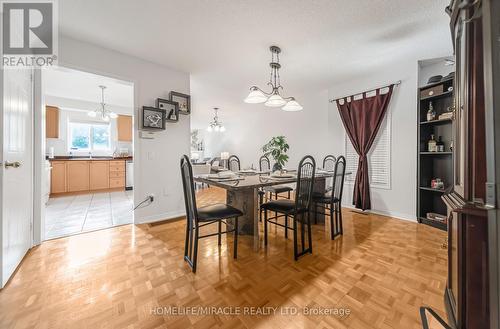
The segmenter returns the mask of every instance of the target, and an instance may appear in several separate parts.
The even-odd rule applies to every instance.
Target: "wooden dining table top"
[[[280,178],[276,178],[272,176],[270,172],[261,172],[257,171],[253,173],[243,172],[237,172],[235,178],[228,179],[212,178],[215,176],[205,174],[194,176],[194,181],[201,182],[228,190],[255,189],[268,186],[296,183],[297,177],[296,170],[286,172],[292,177]],[[315,173],[315,179],[326,179],[334,176],[334,171],[325,171],[317,169]],[[351,172],[345,172],[346,176],[351,174]]]

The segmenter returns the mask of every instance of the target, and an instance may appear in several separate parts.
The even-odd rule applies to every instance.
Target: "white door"
[[[4,77],[3,90],[3,134],[1,170],[2,174],[2,191],[1,195],[2,213],[2,265],[1,286],[3,287],[13,273],[28,250],[32,245],[32,224],[33,204],[32,200],[33,172],[32,164],[33,152],[32,118],[33,88],[31,76],[32,71],[25,69],[16,70],[12,69],[7,69],[2,72]]]

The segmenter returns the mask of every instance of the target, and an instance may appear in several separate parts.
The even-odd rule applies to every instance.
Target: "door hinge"
[[[33,232],[33,224],[34,223],[30,222],[30,232]]]
[[[496,206],[496,184],[494,183],[486,182],[485,186],[486,188],[486,206],[487,206],[495,208]]]

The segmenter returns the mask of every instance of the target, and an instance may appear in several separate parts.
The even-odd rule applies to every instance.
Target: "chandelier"
[[[214,110],[215,114],[212,120],[209,124],[207,128],[207,131],[210,132],[214,131],[217,132],[224,132],[226,129],[223,125],[221,121],[219,121],[218,114],[218,112],[219,108],[215,107]]]
[[[267,84],[272,88],[271,92],[265,92],[257,86],[251,86],[249,95],[245,98],[244,102],[253,104],[262,103],[266,106],[273,107],[282,107],[282,110],[287,111],[299,111],[304,108],[296,101],[294,97],[282,97],[280,94],[280,89],[284,90],[280,82],[280,77],[279,70],[281,66],[279,62],[279,56],[281,49],[276,46],[271,46],[270,49],[272,56],[270,64],[271,70],[269,82]]]
[[[95,118],[98,114],[100,115],[102,120],[107,122],[111,119],[115,119],[119,116],[115,113],[107,109],[106,106],[104,98],[104,91],[106,88],[106,86],[100,85],[99,88],[101,88],[101,99],[100,108],[96,110],[90,111],[87,113],[89,117]]]

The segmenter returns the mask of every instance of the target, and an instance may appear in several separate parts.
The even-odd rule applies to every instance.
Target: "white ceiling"
[[[43,71],[44,87],[44,94],[47,96],[93,103],[101,103],[101,92],[100,85],[106,86],[105,93],[105,103],[112,106],[128,108],[132,111],[134,104],[134,89],[132,83],[103,76],[61,67],[48,69]]]
[[[281,76],[288,95],[326,88],[345,79],[353,79],[389,66],[396,60],[408,57],[420,59],[445,56],[451,53],[448,17],[443,11],[450,0],[253,0],[145,0],[66,0],[59,2],[60,14],[60,33],[75,38],[191,73],[191,91],[195,108],[191,121],[203,121],[212,116],[211,106],[233,107],[245,97],[249,86],[253,84],[264,86],[268,79],[269,45],[276,44],[283,49],[281,60],[282,65]]]

